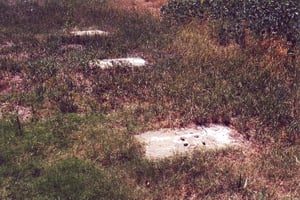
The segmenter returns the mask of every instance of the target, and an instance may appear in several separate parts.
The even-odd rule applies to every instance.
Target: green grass
[[[148,13],[111,8],[109,1],[89,1],[83,4],[81,0],[73,1],[50,1],[46,4],[19,2],[14,6],[0,0],[0,104],[9,103],[9,107],[3,107],[3,117],[0,121],[0,199],[194,199],[299,199],[299,172],[300,149],[299,142],[300,120],[297,95],[299,91],[295,70],[300,66],[292,66],[288,59],[284,62],[280,59],[268,60],[271,56],[254,38],[248,37],[246,49],[233,43],[227,46],[220,46],[216,40],[217,31],[211,24],[201,24],[196,21],[186,25],[170,26]],[[148,161],[143,156],[143,147],[134,140],[133,135],[152,129],[164,127],[180,127],[191,124],[221,123],[234,126],[253,144],[250,150],[238,150],[230,149],[208,152],[196,152],[190,157],[180,156],[159,161]],[[123,57],[128,55],[139,55],[150,61],[151,65],[145,68],[128,69],[120,67],[108,71],[88,67],[90,59]],[[72,37],[66,32],[76,27],[95,27],[113,32],[109,37]],[[33,115],[25,122],[13,111],[16,105],[28,107]],[[10,80],[16,74],[23,78],[21,85],[13,85]],[[14,46],[1,48],[6,42],[12,42]]]

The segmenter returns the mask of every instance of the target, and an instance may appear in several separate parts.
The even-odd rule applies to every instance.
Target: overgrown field
[[[230,29],[230,19],[225,17],[213,17],[204,9],[200,15],[187,15],[185,9],[194,1],[187,1],[182,13],[178,13],[176,1],[169,1],[161,17],[154,16],[150,13],[132,8],[117,8],[123,1],[88,0],[10,1],[0,0],[0,199],[300,199],[300,75],[299,48],[297,26],[293,32],[284,33],[271,28],[261,33],[251,28],[244,18],[238,23],[241,27],[235,32]],[[211,123],[219,123],[234,127],[250,142],[249,148],[203,152],[199,151],[190,156],[183,156],[157,161],[149,161],[143,157],[143,147],[132,136],[148,130],[169,127],[183,127],[190,124],[206,125]],[[119,67],[103,70],[88,66],[90,60],[122,57],[139,56],[149,61],[149,66],[142,68],[131,68]],[[69,31],[89,28],[98,29],[110,32],[109,36],[73,37]]]

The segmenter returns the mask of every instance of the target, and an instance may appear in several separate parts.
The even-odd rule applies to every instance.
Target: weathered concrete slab
[[[190,153],[197,149],[200,150],[213,150],[227,147],[238,146],[242,146],[245,142],[240,134],[235,130],[229,127],[224,126],[215,124],[213,124],[208,127],[198,126],[192,128],[170,129],[164,129],[153,131],[149,131],[139,135],[136,135],[135,138],[140,142],[145,145],[145,156],[150,159],[158,159],[170,157],[177,154],[183,154]]]
[[[99,30],[84,30],[80,31],[71,31],[70,34],[76,36],[94,36],[98,35],[101,36],[105,36],[109,35],[109,33],[105,31]]]
[[[107,69],[119,66],[124,67],[142,67],[146,65],[147,63],[144,59],[137,57],[132,57],[130,58],[122,58],[112,59],[94,60],[90,61],[89,64],[90,67],[97,67],[103,69]]]

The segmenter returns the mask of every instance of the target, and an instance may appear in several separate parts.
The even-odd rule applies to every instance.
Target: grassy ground
[[[298,55],[295,67],[285,51],[284,41],[259,42],[249,34],[246,49],[233,43],[224,47],[218,44],[217,24],[194,22],[189,24],[173,26],[147,12],[134,9],[117,9],[118,2],[100,1],[53,1],[39,3],[21,1],[11,5],[0,0],[0,102],[2,117],[0,124],[0,199],[300,199],[300,149],[299,138],[300,130],[299,89],[295,69],[300,68]],[[133,135],[148,130],[165,127],[181,127],[190,123],[205,124],[212,122],[234,126],[252,144],[250,149],[229,149],[212,152],[195,152],[191,157],[181,156],[160,161],[148,161],[143,158],[143,148],[133,139]],[[112,58],[125,56],[141,56],[150,62],[150,67],[135,69],[118,68],[109,70],[101,70],[88,67],[88,61],[95,58]],[[77,38],[67,34],[70,30],[91,27],[113,32],[110,36]],[[24,110],[30,112],[25,117]]]

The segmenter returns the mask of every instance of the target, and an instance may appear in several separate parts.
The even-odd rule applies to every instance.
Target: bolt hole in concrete
[[[216,124],[212,124],[209,126],[193,126],[188,128],[174,129],[162,129],[153,131],[149,131],[135,136],[138,141],[145,145],[145,156],[149,159],[161,159],[173,156],[173,155],[191,153],[196,149],[201,150],[215,150],[228,147],[240,147],[245,146],[247,142],[243,138],[236,130],[230,127]]]

